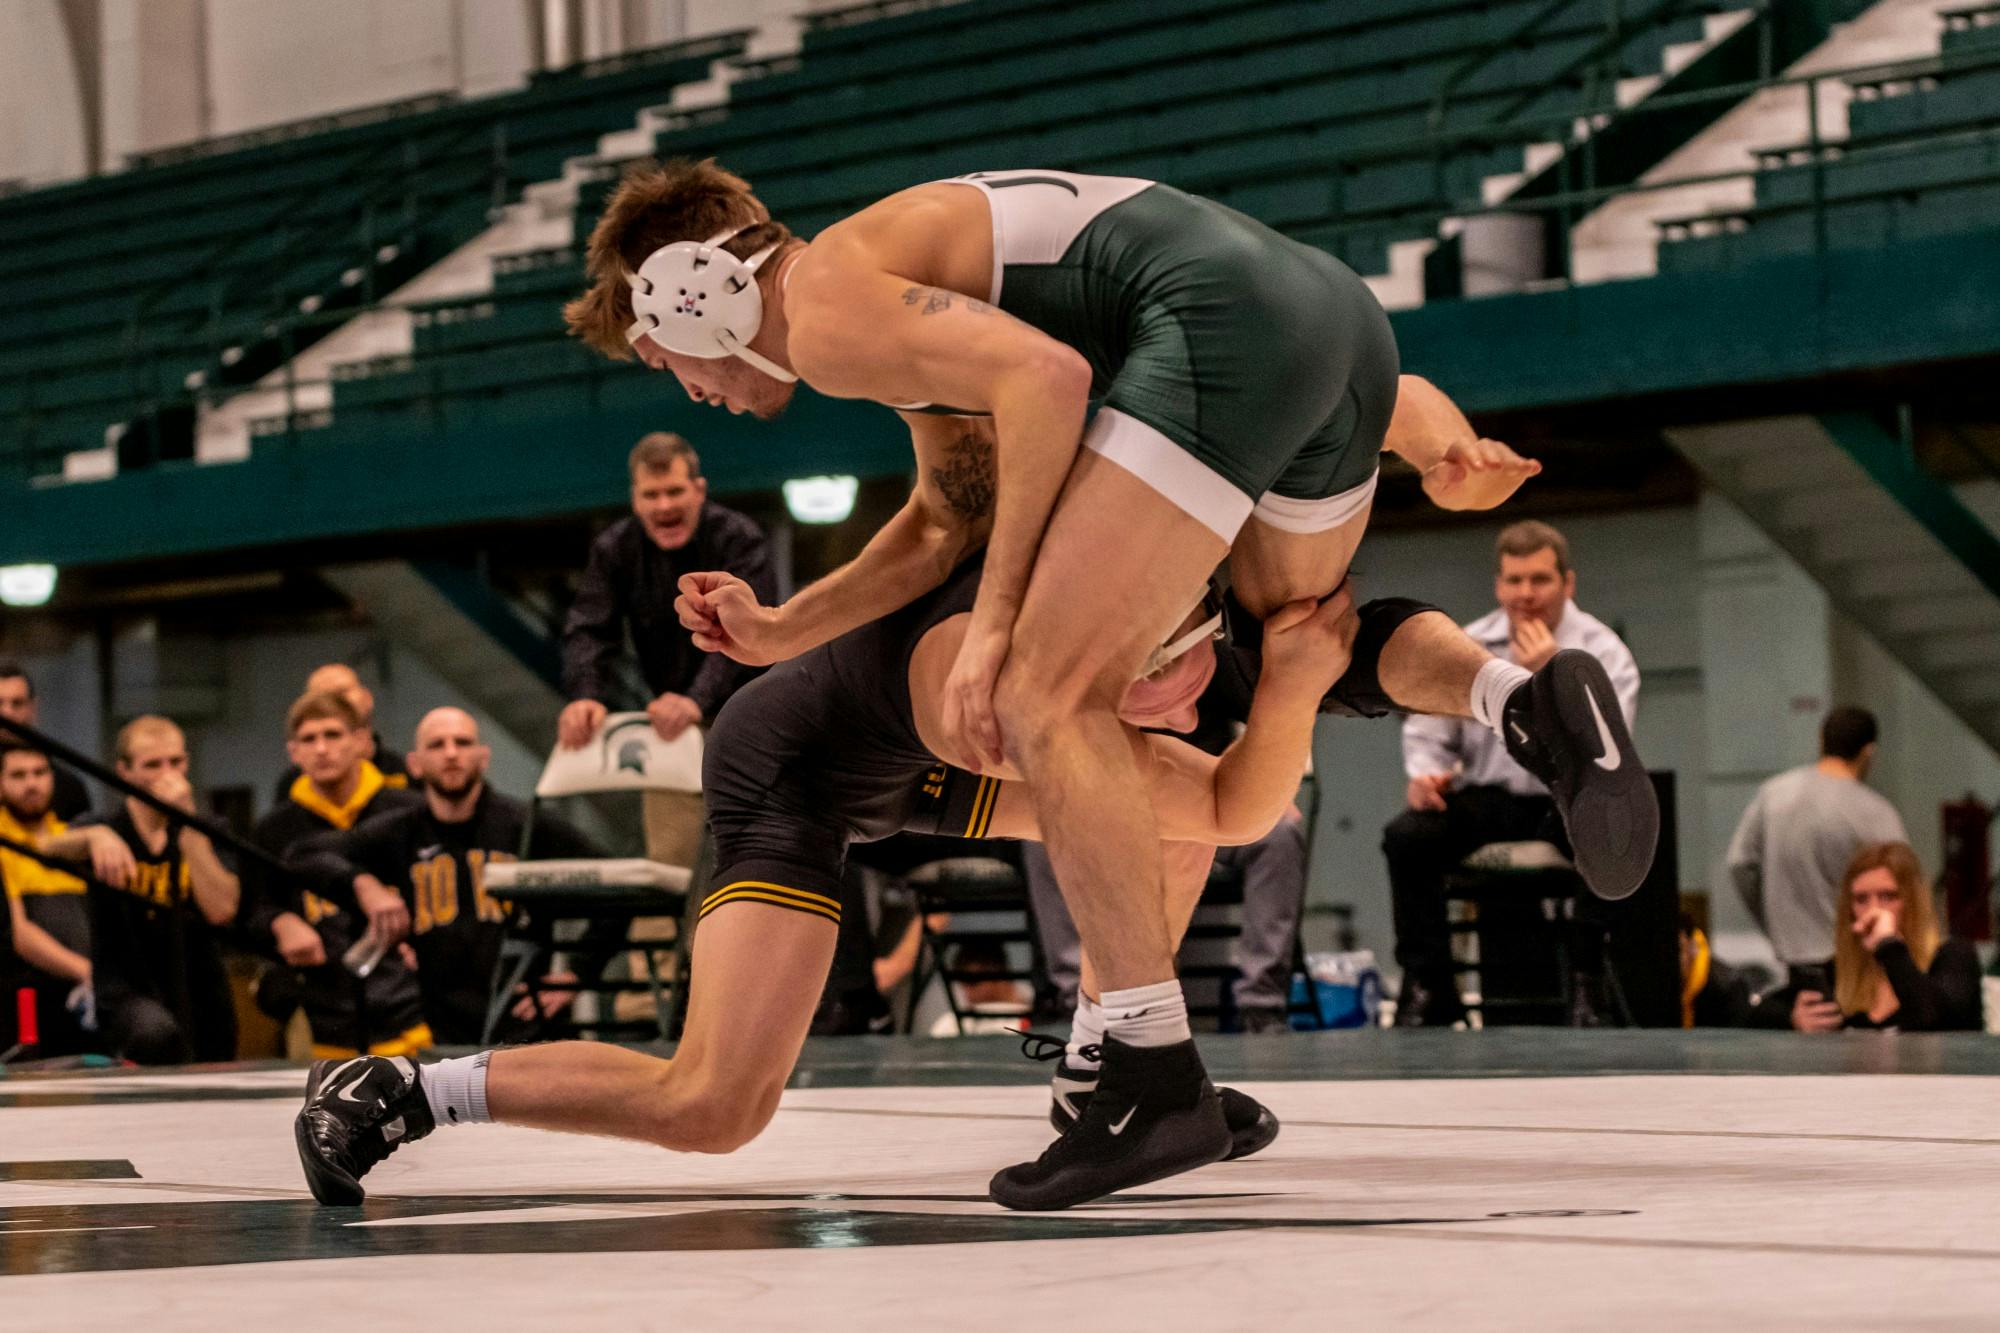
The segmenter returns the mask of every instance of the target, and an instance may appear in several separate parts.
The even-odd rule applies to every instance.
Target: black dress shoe
[[[1455,988],[1447,982],[1433,987],[1406,971],[1399,993],[1393,1026],[1400,1028],[1435,1027],[1449,1028],[1467,1019],[1467,1011]]]

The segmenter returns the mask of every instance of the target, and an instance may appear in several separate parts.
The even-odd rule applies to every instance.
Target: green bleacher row
[[[778,214],[808,236],[845,212],[911,183],[994,165],[1046,165],[1153,176],[1202,191],[1326,245],[1365,273],[1383,271],[1390,242],[1432,232],[1428,216],[1397,226],[1396,219],[1453,201],[1477,201],[1484,176],[1521,169],[1521,144],[1562,134],[1541,120],[1450,153],[1366,161],[1371,146],[1408,143],[1430,131],[1435,106],[1446,129],[1485,125],[1511,114],[1584,110],[1574,76],[1578,59],[1601,52],[1606,11],[1594,0],[1413,5],[1409,0],[1358,0],[1350,4],[1200,0],[1113,0],[1081,5],[1029,0],[987,0],[808,33],[799,69],[736,83],[727,115],[661,137],[658,154],[714,155],[749,177]],[[560,337],[559,297],[583,281],[573,256],[528,290],[500,280],[489,296],[418,312],[416,361],[371,368],[370,406],[434,391],[422,362]],[[1658,69],[1662,46],[1695,38],[1714,4],[1659,0],[1627,7],[1610,77]],[[584,234],[616,179],[583,191],[576,222]],[[1518,51],[1489,49],[1538,18],[1533,41]],[[336,408],[357,402],[356,380],[336,386]],[[1347,151],[1364,159],[1344,172],[1331,169]],[[1449,100],[1438,92],[1463,73]]]
[[[1407,0],[1344,0],[1339,5],[1293,0],[1255,5],[1219,5],[1210,0],[989,0],[977,5],[955,5],[888,17],[861,26],[808,28],[798,68],[744,83],[732,94],[732,115],[810,99],[815,108],[826,94],[863,99],[901,94],[910,110],[926,107],[921,85],[944,74],[949,80],[946,97],[982,94],[985,67],[1010,55],[1048,62],[1049,79],[1089,72],[1141,69],[1150,62],[1224,45],[1244,46],[1259,40],[1282,44],[1310,34],[1339,32],[1364,52],[1398,54],[1488,50],[1549,8],[1545,0],[1441,0],[1419,6]],[[1535,30],[1539,37],[1603,25],[1606,11],[1602,3],[1562,6]]]
[[[1435,27],[1472,6],[1401,10],[1406,22],[1379,42],[1310,41],[1315,28],[1347,29],[1395,11],[1377,2],[1358,15],[1345,6],[1310,6],[1310,22],[1288,44],[1255,48],[1261,64],[1247,64],[1239,51],[1214,52],[1219,35],[1206,26],[1189,67],[1043,93],[1028,108],[1040,132],[1000,137],[990,132],[1003,116],[1022,121],[1025,98],[963,112],[963,142],[924,154],[895,156],[902,142],[920,135],[933,145],[950,131],[932,115],[913,122],[894,118],[867,131],[872,152],[845,174],[829,169],[821,117],[803,139],[795,129],[778,162],[726,153],[723,161],[746,173],[782,214],[807,235],[853,207],[917,181],[998,164],[1043,164],[1159,177],[1220,198],[1277,225],[1302,228],[1328,216],[1397,215],[1423,204],[1476,198],[1484,176],[1521,168],[1519,144],[1561,133],[1544,122],[1522,129],[1496,147],[1470,147],[1440,162],[1432,155],[1331,170],[1344,154],[1421,136],[1452,61],[1464,59],[1464,32]],[[1476,77],[1446,106],[1447,125],[1477,123],[1512,99],[1572,97],[1552,77],[1579,48],[1572,39],[1498,57],[1476,71],[1493,91],[1479,98]],[[1670,21],[1626,39],[1626,70],[1657,68],[1660,45],[1699,35],[1699,7],[1659,5]],[[1342,256],[1364,271],[1382,271],[1388,232],[1375,231]],[[661,153],[722,151],[705,127],[662,140]],[[1300,5],[1240,5],[1229,13],[1251,19]],[[1122,100],[1145,99],[1149,105],[1122,117],[1107,113]],[[1507,4],[1507,32],[1535,7]],[[1419,39],[1427,34],[1445,44],[1444,56],[1435,58]],[[581,212],[593,215],[602,198],[601,191],[585,198]],[[929,17],[934,26],[949,10],[934,10],[893,21]],[[1220,102],[1212,94],[1230,86],[1247,90]],[[1565,5],[1556,19],[1572,24],[1580,10]],[[1398,234],[1428,234],[1428,220]],[[1248,29],[1257,43],[1269,36],[1262,26]],[[1128,6],[1108,5],[1091,9],[1124,14]],[[762,80],[736,85],[741,97]],[[1210,66],[1233,66],[1230,78]]]
[[[1092,5],[1044,0],[985,0],[842,26],[810,26],[797,68],[736,83],[729,110],[662,139],[659,152],[715,153],[747,175],[804,235],[895,187],[995,164],[1038,164],[1156,176],[1205,191],[1334,249],[1364,271],[1381,272],[1390,241],[1430,233],[1430,217],[1399,226],[1396,217],[1476,197],[1482,177],[1520,167],[1520,144],[1561,136],[1544,121],[1506,132],[1507,118],[1584,109],[1584,65],[1611,56],[1604,78],[1657,70],[1660,47],[1700,35],[1700,16],[1725,4],[1679,0],[1626,5],[1615,50],[1605,50],[1603,0],[1344,1],[1341,5],[1269,0],[1101,0]],[[415,357],[406,364],[346,367],[335,398],[347,420],[441,392],[483,394],[577,370],[571,354],[548,355],[548,341],[560,339],[560,296],[581,282],[573,256],[520,283],[503,273],[490,297],[417,309]],[[1469,142],[1449,153],[1366,160],[1370,146],[1410,140],[1430,129],[1435,107],[1445,127],[1498,126],[1491,142]],[[188,285],[153,299],[203,328],[211,345],[231,335]],[[133,378],[78,366],[78,393],[116,401]],[[203,365],[202,355],[158,365],[151,392]],[[65,347],[75,350],[108,305],[77,315]],[[0,321],[0,410],[6,409],[6,324]],[[1491,48],[1535,24],[1518,51]],[[602,195],[579,206],[587,225]],[[524,347],[520,364],[494,349]]]
[[[218,352],[269,339],[276,320],[299,311],[302,300],[338,300],[353,280],[399,281],[485,228],[491,203],[511,199],[522,184],[559,175],[566,159],[593,152],[600,135],[630,126],[640,109],[668,102],[674,85],[707,77],[712,60],[740,53],[747,34],[733,33],[618,59],[606,73],[586,68],[539,77],[523,91],[45,189],[0,200],[0,371],[0,454],[30,454],[28,470],[46,469],[62,452],[99,443],[106,426],[164,403],[187,400],[189,375],[216,370]],[[300,346],[333,323],[298,331]]]
[[[492,179],[496,133],[504,133],[507,173],[518,182],[557,174],[564,159],[590,149],[605,130],[629,124],[633,113],[667,95],[673,83],[706,75],[707,59],[662,67],[637,84],[628,75],[625,87],[569,92],[553,106],[539,112],[529,92],[459,106],[410,122],[389,122],[365,148],[295,149],[299,161],[264,163],[262,149],[155,172],[185,176],[167,186],[137,180],[150,172],[132,173],[135,199],[91,205],[65,197],[85,190],[80,185],[19,196],[0,215],[0,280],[11,295],[19,274],[46,271],[46,264],[91,261],[116,272],[120,259],[170,273],[189,242],[210,246],[233,241],[253,255],[267,227],[280,221],[294,228],[358,212],[357,203],[374,195],[400,206],[412,190],[429,191],[435,173],[454,173],[448,185],[455,193]],[[45,240],[7,231],[24,217],[41,227]],[[94,274],[61,274],[64,283],[90,282]],[[30,281],[22,294],[41,295]],[[90,194],[107,193],[99,180]]]
[[[1360,170],[1343,183],[1352,196],[1388,213],[1406,210],[1414,203],[1435,197],[1439,182],[1435,163],[1392,163]],[[461,321],[437,328],[434,337],[419,344],[440,351],[502,343],[558,327],[552,314],[539,315],[532,309],[518,310],[505,303],[482,303],[484,311],[491,312],[489,327],[481,328],[479,321]],[[1323,147],[1316,151],[1298,137],[1278,134],[1265,129],[1245,147],[1217,154],[1211,166],[1218,180],[1261,170],[1274,161],[1306,162],[1323,178],[1329,151]],[[1306,218],[1325,214],[1330,189],[1323,179],[1267,185],[1256,198],[1242,200],[1260,215],[1281,223],[1289,221],[1288,209]],[[1476,196],[1480,178],[1495,171],[1519,168],[1518,146],[1454,158],[1446,167],[1445,186],[1459,197]],[[1400,117],[1375,116],[1377,138],[1408,136],[1422,131],[1424,116],[1440,80],[1433,71],[1427,82],[1417,81],[1418,95],[1410,100],[1417,105]],[[1304,17],[1322,24],[1353,24],[1355,16],[1342,6],[1257,5],[1244,10],[1253,19],[1282,13],[1290,22]],[[880,173],[874,178],[844,189],[840,193],[858,195],[855,204],[909,182]],[[1389,235],[1379,232],[1361,236],[1360,254],[1349,256],[1379,271]],[[1647,48],[1642,40],[1633,44],[1657,62],[1657,44],[1666,40],[1680,40],[1698,34],[1699,18],[1684,18]],[[1299,60],[1299,43],[1294,40],[1287,52],[1294,68],[1313,69],[1316,65],[1338,65],[1341,53],[1305,52],[1309,59]],[[1270,97],[1246,99],[1248,118],[1268,121],[1273,109]],[[792,216],[782,180],[766,188],[762,175],[757,183],[788,217]],[[947,174],[976,165],[989,165],[996,159],[981,157],[936,166],[929,174]],[[602,199],[601,191],[584,200],[579,222],[586,226]],[[1367,88],[1357,100],[1358,107],[1379,106],[1384,99],[1379,88]],[[1197,77],[1172,81],[1169,87],[1210,86],[1218,80]],[[1215,34],[1204,31],[1200,41],[1185,43],[1194,51],[1214,48]],[[1130,5],[1101,5],[1093,12],[1127,15],[1137,11]],[[1503,29],[1517,23],[1527,6],[1510,6]],[[1061,120],[1074,104],[1073,100],[1044,113]],[[1247,35],[1260,38],[1284,29],[1252,28]],[[821,130],[815,127],[811,141],[818,162]],[[1136,163],[1123,169],[1143,171],[1163,163]],[[1379,62],[1380,50],[1364,52],[1360,59]],[[812,214],[800,218],[803,230],[814,230]],[[879,45],[869,48],[877,61],[888,60]],[[1433,23],[1441,16],[1429,13],[1419,16],[1420,23]],[[737,85],[739,90],[753,88],[761,79]],[[1094,86],[1088,92],[1094,100],[1101,91]],[[751,169],[733,158],[729,165]],[[1536,83],[1547,71],[1535,69]],[[1019,10],[1021,6],[1001,6],[1002,10]],[[1148,96],[1159,97],[1158,90],[1146,90]],[[1156,140],[1169,139],[1167,135],[1156,132]],[[1063,154],[1073,158],[1078,150],[1072,149]],[[1209,185],[1203,178],[1190,184]],[[950,11],[929,11],[940,17]],[[1306,89],[1302,101],[1316,90]],[[1191,118],[1196,125],[1203,123],[1199,116]],[[661,151],[671,151],[671,146],[663,143]],[[1573,6],[1561,12],[1575,14]],[[1009,161],[1028,160],[1018,155]],[[1252,74],[1268,81],[1268,75]],[[1145,174],[1169,174],[1156,170]],[[990,42],[973,43],[990,47]]]
[[[1407,10],[1401,25],[1357,33],[1348,7],[1323,5],[1306,10],[1290,40],[1273,44],[1263,26],[1246,28],[1247,48],[1216,47],[1224,32],[1220,20],[1205,25],[1182,65],[1156,64],[1072,88],[1037,77],[1038,56],[1021,67],[1030,90],[914,117],[893,117],[845,130],[815,108],[804,136],[796,123],[757,146],[729,138],[749,111],[663,139],[660,152],[719,153],[806,233],[883,194],[918,181],[991,165],[1032,163],[1158,177],[1213,195],[1281,226],[1304,226],[1330,214],[1405,213],[1422,201],[1475,198],[1484,175],[1520,169],[1519,144],[1561,136],[1564,127],[1543,120],[1446,159],[1363,166],[1335,174],[1332,164],[1385,142],[1406,143],[1428,131],[1439,90],[1466,60],[1465,33],[1438,26],[1459,15]],[[1586,18],[1602,27],[1602,7],[1562,5],[1530,48],[1485,57],[1442,108],[1444,129],[1486,125],[1512,115],[1575,110],[1574,62],[1594,48]],[[1659,3],[1629,13],[1618,74],[1657,68],[1660,46],[1699,35],[1699,14],[1712,6]],[[1299,6],[1240,5],[1228,11],[1231,24]],[[1367,271],[1381,271],[1380,245],[1345,257]],[[1532,5],[1504,5],[1503,31],[1536,13]]]
[[[0,245],[100,225],[136,222],[149,216],[251,195],[273,195],[311,181],[325,181],[345,153],[367,159],[428,134],[455,135],[468,128],[478,136],[503,121],[525,146],[552,133],[560,137],[591,131],[603,118],[594,109],[603,98],[638,94],[637,106],[664,102],[674,84],[705,77],[709,62],[740,51],[747,34],[733,33],[660,50],[661,61],[587,79],[547,74],[524,90],[458,102],[435,111],[195,158],[189,161],[88,178],[0,199]]]
[[[1134,169],[1152,171],[1213,144],[1210,159],[1181,162],[1193,187],[1232,170],[1235,150],[1286,132],[1318,133],[1316,166],[1330,161],[1328,140],[1406,138],[1423,130],[1446,82],[1479,48],[1455,32],[1442,39],[1429,16],[1362,35],[1342,27],[1344,6],[1318,6],[1319,18],[1276,42],[1258,26],[1241,46],[1226,40],[1232,30],[1217,19],[1176,59],[1123,68],[1081,85],[1045,75],[1040,67],[1061,58],[1032,56],[1020,63],[1013,84],[980,98],[924,107],[923,115],[892,115],[894,104],[875,113],[864,101],[848,116],[819,107],[783,112],[775,125],[747,134],[745,124],[760,119],[755,109],[663,138],[660,151],[715,153],[773,195],[784,194],[794,211],[817,218],[907,183],[1000,159],[1099,168],[1130,159]],[[1532,45],[1483,58],[1443,106],[1442,128],[1482,125],[1516,112],[1559,109],[1564,96],[1574,97],[1574,65],[1600,42],[1602,8],[1579,1],[1564,6]],[[1649,25],[1663,17],[1689,15],[1696,7],[1670,0],[1632,7],[1621,74],[1657,68],[1659,47],[1700,33],[1697,18],[1664,33]],[[1517,21],[1534,6],[1503,5]]]
[[[1874,76],[1854,80],[1860,95],[1849,104],[1849,137],[1814,153],[1809,145],[1775,147],[1762,154],[1766,167],[1755,176],[1756,204],[1735,213],[1670,220],[1659,253],[1660,271],[1680,273],[1727,269],[1769,257],[1829,248],[1865,248],[1964,232],[1970,226],[2000,222],[2000,4],[1957,12],[1992,17],[1976,25],[1946,28],[1940,61],[1891,79]]]

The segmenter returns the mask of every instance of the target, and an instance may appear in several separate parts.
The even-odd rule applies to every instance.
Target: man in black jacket
[[[361,682],[358,672],[350,665],[335,662],[317,667],[307,676],[303,694],[336,694],[344,698],[359,719],[361,756],[378,770],[386,787],[397,790],[408,788],[409,780],[403,757],[387,744],[375,728],[376,702],[373,693]],[[277,782],[275,799],[281,806],[292,796],[303,770],[293,758]]]
[[[629,625],[650,700],[645,708],[660,738],[671,741],[691,726],[712,722],[730,696],[757,671],[696,647],[673,607],[681,574],[713,569],[728,570],[754,588],[768,605],[778,598],[767,535],[747,516],[709,500],[696,451],[679,435],[657,431],[642,438],[629,455],[632,514],[609,527],[594,543],[563,633],[563,686],[571,701],[559,718],[559,742],[570,749],[589,743],[621,693],[613,669]],[[701,808],[698,799],[650,791],[645,801],[648,856],[670,864],[690,865],[700,836]]]
[[[314,844],[292,861],[316,893],[334,903],[356,903],[384,938],[397,939],[407,932],[418,962],[417,977],[425,1020],[440,1044],[461,1045],[481,1041],[488,995],[510,908],[485,890],[485,867],[519,858],[527,816],[525,804],[494,791],[484,782],[491,750],[480,742],[476,721],[461,709],[433,709],[419,724],[411,760],[424,802],[366,818],[350,830]],[[538,814],[529,851],[534,860],[600,855],[580,833],[556,818]]]
[[[563,686],[572,700],[559,719],[562,743],[573,748],[589,742],[619,693],[612,669],[629,622],[642,674],[653,697],[647,710],[661,739],[672,740],[689,726],[709,721],[754,670],[695,647],[673,608],[681,573],[724,568],[757,589],[767,603],[776,602],[776,585],[767,536],[748,516],[709,500],[696,451],[680,436],[662,432],[646,435],[630,453],[632,515],[612,525],[595,542],[563,632]]]

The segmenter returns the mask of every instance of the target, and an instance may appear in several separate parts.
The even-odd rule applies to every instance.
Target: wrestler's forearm
[[[1399,380],[1397,401],[1383,446],[1385,451],[1396,453],[1422,473],[1437,463],[1450,445],[1467,443],[1478,438],[1466,416],[1450,398],[1428,381],[1418,376],[1402,375]]]
[[[1242,845],[1265,837],[1292,805],[1310,757],[1319,697],[1298,692],[1281,694],[1261,688],[1253,701],[1244,733],[1223,754],[1214,771],[1216,842],[1222,845]]]
[[[189,869],[195,901],[204,918],[213,926],[223,926],[234,920],[240,907],[241,897],[240,878],[223,864],[206,836],[191,830],[182,835],[181,848]]]
[[[51,857],[66,860],[89,860],[91,855],[90,836],[85,830],[68,830],[59,834],[38,836],[32,839],[38,850]]]
[[[996,458],[998,482],[994,523],[973,615],[975,625],[1009,629],[1018,615],[1041,539],[1079,448],[1088,401],[1089,370],[1079,355],[1055,344],[1060,355],[1046,367],[1016,375],[995,397]]]
[[[800,591],[778,609],[788,656],[795,656],[892,612],[939,586],[984,534],[975,524],[948,526],[935,520],[915,497],[876,534],[853,560]]]

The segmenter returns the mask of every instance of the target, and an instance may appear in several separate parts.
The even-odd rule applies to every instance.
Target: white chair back
[[[596,736],[583,747],[568,750],[558,745],[552,752],[534,791],[539,799],[613,791],[661,790],[700,794],[704,742],[698,728],[690,727],[671,743],[660,739],[643,711],[609,714]]]

